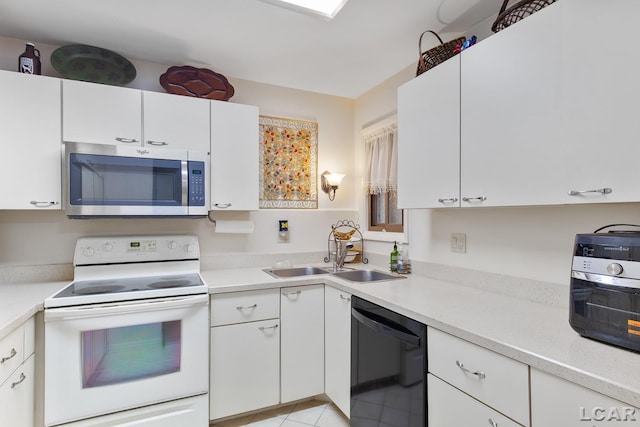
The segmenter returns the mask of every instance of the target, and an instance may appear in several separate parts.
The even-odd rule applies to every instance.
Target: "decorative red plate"
[[[160,76],[160,84],[168,93],[217,100],[226,101],[234,95],[234,88],[224,76],[208,69],[191,67],[192,66],[171,66],[165,73]]]

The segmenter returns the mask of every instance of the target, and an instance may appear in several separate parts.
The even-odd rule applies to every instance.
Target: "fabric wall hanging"
[[[259,123],[260,151],[259,149],[260,175],[259,208],[267,208],[317,209],[317,145],[318,123],[266,116],[260,116]]]

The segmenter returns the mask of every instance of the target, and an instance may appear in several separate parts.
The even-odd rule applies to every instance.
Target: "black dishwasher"
[[[426,350],[426,326],[423,324],[365,300],[354,296],[352,300],[351,341],[351,406],[350,423],[352,427],[387,425],[414,427],[426,427],[426,377],[427,373]]]

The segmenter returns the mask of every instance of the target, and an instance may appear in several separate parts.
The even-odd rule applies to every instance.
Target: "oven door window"
[[[94,155],[71,153],[69,167],[69,201],[71,205],[155,206],[183,206],[183,189],[182,162],[178,160],[152,159],[98,155]]]
[[[90,388],[122,383],[160,376],[180,371],[181,353],[181,320],[87,331],[82,331],[82,376],[83,388]]]

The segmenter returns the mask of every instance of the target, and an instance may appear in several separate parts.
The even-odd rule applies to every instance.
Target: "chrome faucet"
[[[353,244],[349,243],[343,247],[343,241],[339,239],[336,239],[336,249],[333,266],[333,272],[337,272],[342,270],[345,259],[349,249],[353,248]]]

